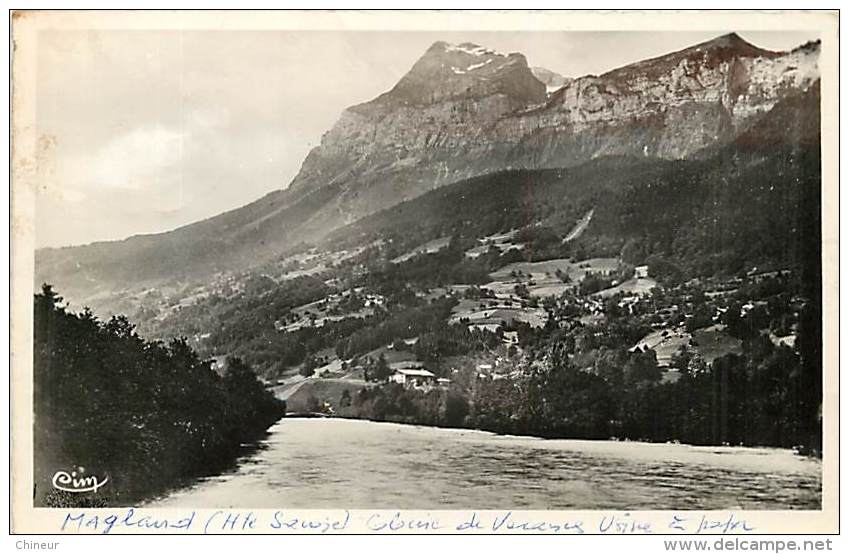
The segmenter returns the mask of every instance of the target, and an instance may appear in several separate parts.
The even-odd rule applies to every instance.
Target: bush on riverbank
[[[371,420],[445,427],[462,427],[469,408],[464,397],[460,392],[436,388],[426,391],[410,389],[396,383],[389,383],[380,387],[364,388],[354,397],[349,411],[351,416]]]
[[[348,418],[443,427],[464,427],[469,409],[466,398],[460,391],[435,388],[426,391],[406,388],[399,384],[390,382],[375,386],[366,386],[336,381],[327,381],[317,380],[306,384],[288,399],[289,408],[296,412],[318,412],[332,410],[332,414],[342,417]]]
[[[166,344],[143,341],[123,315],[102,323],[87,310],[77,315],[60,306],[61,300],[47,284],[35,297],[34,362],[34,492],[36,505],[91,503],[93,497],[109,505],[128,505],[194,477],[220,470],[235,458],[242,443],[257,440],[285,411],[285,405],[265,390],[250,368],[238,358],[229,359],[226,372],[221,377],[181,339]],[[93,495],[70,493],[58,497],[51,481],[57,471],[109,481]]]

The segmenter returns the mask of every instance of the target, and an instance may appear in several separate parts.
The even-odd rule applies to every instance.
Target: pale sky
[[[41,188],[36,207],[36,242],[38,247],[78,244],[167,230],[244,205],[275,189],[287,188],[306,155],[347,106],[368,100],[390,89],[434,41],[473,42],[504,52],[522,52],[531,66],[541,66],[571,77],[601,73],[632,62],[668,53],[731,31],[722,29],[712,32],[461,32],[185,31],[42,31],[39,36],[36,125],[39,135],[52,145],[40,170]],[[814,32],[738,32],[744,39],[763,48],[785,51],[817,37]]]

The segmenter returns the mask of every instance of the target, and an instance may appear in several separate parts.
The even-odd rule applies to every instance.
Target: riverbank
[[[570,439],[575,440],[587,439],[591,442],[614,442],[656,444],[678,444],[679,441],[634,440],[626,438],[604,436],[584,437],[565,436],[554,431],[542,432],[527,426],[512,425],[509,421],[500,426],[495,426],[492,421],[485,421],[486,425],[479,425],[472,408],[461,394],[450,390],[436,388],[426,391],[408,389],[396,384],[377,384],[339,378],[307,378],[292,386],[281,388],[277,398],[286,400],[289,413],[300,414],[322,414],[346,419],[423,426],[448,429],[477,430],[503,436],[521,436],[552,440]],[[721,449],[735,447],[727,444],[697,444],[698,447]],[[737,445],[742,448],[761,448],[783,450],[771,445]],[[821,459],[819,455],[799,454],[800,456]]]

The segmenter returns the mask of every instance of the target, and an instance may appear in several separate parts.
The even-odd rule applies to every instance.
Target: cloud
[[[179,169],[185,160],[194,157],[200,144],[226,121],[226,115],[221,109],[197,109],[187,113],[180,125],[168,125],[160,123],[145,123],[119,135],[102,146],[92,154],[74,155],[61,161],[67,171],[67,184],[76,189],[124,189],[139,190],[156,186],[166,178],[167,174]]]
[[[72,178],[70,184],[74,187],[101,189],[117,188],[139,190],[155,184],[150,181],[160,181],[162,172],[172,168],[181,162],[191,144],[191,136],[185,131],[156,124],[142,126],[112,140],[92,156],[83,156],[69,161]]]

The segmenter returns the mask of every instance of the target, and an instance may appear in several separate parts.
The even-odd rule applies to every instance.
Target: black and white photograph
[[[12,398],[27,419],[13,430],[15,503],[61,512],[55,532],[103,532],[104,510],[267,510],[283,526],[281,510],[440,510],[770,512],[824,514],[838,505],[823,468],[837,460],[837,429],[836,260],[836,172],[834,114],[837,34],[837,12],[774,13],[764,21],[749,12],[714,20],[704,11],[680,15],[662,29],[646,13],[586,23],[588,14],[529,13],[519,29],[482,24],[488,13],[369,12],[35,12],[10,13],[13,54],[12,313],[13,338]],[[483,531],[512,530],[511,514]],[[755,529],[741,519],[723,531]],[[421,522],[407,531],[441,529]]]

